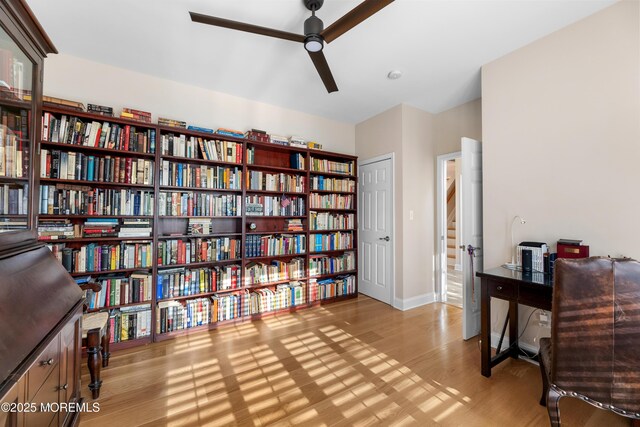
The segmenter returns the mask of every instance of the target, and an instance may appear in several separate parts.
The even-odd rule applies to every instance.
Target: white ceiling
[[[361,24],[326,46],[324,52],[340,91],[328,94],[302,44],[190,22],[188,10],[301,34],[303,23],[310,13],[299,0],[26,0],[60,52],[222,92],[351,123],[357,123],[400,103],[406,103],[432,113],[436,113],[480,97],[480,66],[614,3],[612,0],[397,0]],[[327,0],[318,14],[327,27],[358,4],[361,0]],[[403,78],[393,81],[385,78],[390,70],[402,70]]]

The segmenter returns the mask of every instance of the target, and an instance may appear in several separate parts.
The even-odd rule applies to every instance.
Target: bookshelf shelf
[[[233,263],[239,263],[243,260],[240,258],[235,259],[226,260],[210,261],[189,263],[176,264],[166,265],[158,265],[157,268],[160,269],[168,269],[188,267],[191,268],[205,267],[215,265]]]
[[[160,219],[179,219],[200,218],[222,219],[242,219],[242,216],[207,216],[199,215],[201,216],[195,215],[176,216],[168,215],[162,215],[157,217]]]
[[[108,270],[95,271],[75,272],[68,273],[73,277],[91,276],[98,275],[106,275],[120,273],[130,273],[146,271],[150,271],[153,267],[139,267],[135,268],[122,269]],[[143,303],[137,303],[138,305]]]
[[[336,272],[328,274],[313,276],[312,276],[308,279],[313,279],[320,280],[324,279],[338,276],[343,275],[353,274],[357,273],[357,270],[348,270],[346,271]]]
[[[119,308],[135,306],[147,304],[147,305],[152,304],[151,300],[147,301],[143,301],[131,303],[115,305],[111,306],[92,309],[87,309],[87,312],[97,312],[107,310],[117,309]]]
[[[352,232],[356,230],[352,228],[345,228],[343,229],[329,229],[321,230],[311,229],[310,228],[309,233],[314,234],[318,234],[336,232]]]
[[[94,147],[82,145],[74,144],[58,143],[46,141],[41,141],[40,143],[42,147],[51,148],[68,151],[79,151],[100,154],[121,156],[151,159],[155,159],[155,154],[146,153],[140,152],[119,150],[113,149]]]
[[[126,215],[104,215],[72,214],[39,214],[38,217],[40,219],[54,219],[75,218],[79,219],[98,218],[107,218],[130,219],[153,219],[153,216]]]
[[[264,283],[250,284],[244,285],[243,289],[249,289],[247,290],[276,286],[282,284],[287,284],[291,282],[301,281],[305,281],[309,278],[305,277],[300,277],[302,278],[293,279],[295,278],[290,279],[277,281],[273,282]]]
[[[242,163],[220,161],[195,158],[167,155],[162,155],[160,159],[171,161],[178,163],[187,163],[204,165],[221,166],[242,166]]]
[[[346,249],[331,250],[321,251],[314,251],[310,252],[310,257],[315,257],[323,255],[327,255],[338,254],[349,251],[355,251],[355,248],[348,248]]]
[[[263,231],[247,232],[246,235],[255,235],[276,234],[305,234],[308,232],[303,230],[301,231],[297,231],[277,230],[270,230],[268,231]]]
[[[243,189],[219,189],[209,188],[191,187],[169,186],[162,185],[159,187],[161,191],[186,192],[205,192],[236,193],[242,193]]]
[[[326,172],[318,171],[311,170],[310,173],[312,175],[320,175],[332,177],[343,178],[357,179],[357,177],[356,176],[345,173]]]
[[[6,177],[2,176],[4,177],[0,177],[0,184],[7,183],[23,183],[25,184],[29,182],[29,179],[27,178],[18,178]]]
[[[181,239],[204,238],[226,237],[237,236],[241,236],[243,233],[216,233],[214,234],[200,234],[184,235],[186,234],[176,235],[158,236],[158,240]]]
[[[285,258],[306,257],[307,253],[302,253],[300,254],[295,254],[273,255],[266,256],[252,257],[245,257],[244,259],[247,261],[261,261],[268,260]]]
[[[174,301],[190,299],[206,297],[211,296],[217,293],[217,291],[213,291],[211,292],[207,292],[189,295],[180,296],[176,296],[167,298],[158,299],[158,302],[169,301]]]
[[[307,172],[306,169],[301,169],[286,167],[271,166],[267,165],[251,164],[246,164],[247,168],[250,170],[259,170],[264,171],[279,172],[297,174],[301,174],[306,175]]]
[[[311,188],[310,193],[329,194],[333,194],[352,195],[356,195],[356,193],[355,192],[343,191],[323,190],[318,190],[312,189]]]
[[[351,212],[355,213],[357,209],[341,209],[325,208],[309,207],[310,212],[311,211],[330,212]]]
[[[117,245],[121,242],[152,242],[152,267],[76,273],[72,277],[97,276],[103,280],[108,275],[121,274],[127,278],[134,272],[151,274],[154,297],[150,303],[152,336],[113,344],[112,349],[124,348],[183,335],[307,308],[357,296],[357,284],[353,295],[328,298],[320,301],[311,301],[311,281],[330,280],[342,275],[358,276],[357,269],[309,277],[310,262],[326,271],[329,265],[345,265],[342,255],[347,251],[354,252],[353,259],[357,261],[357,248],[309,253],[313,243],[309,240],[322,233],[352,233],[354,244],[357,240],[357,191],[312,190],[311,186],[327,186],[331,188],[350,189],[358,183],[356,157],[293,146],[285,146],[77,111],[69,108],[47,106],[43,109],[59,121],[64,114],[67,118],[77,117],[86,123],[95,122],[134,127],[139,139],[135,147],[153,147],[154,153],[144,153],[46,141],[39,142],[46,151],[77,152],[88,156],[138,158],[153,162],[153,185],[42,178],[41,183],[51,187],[60,184],[97,188],[107,193],[111,190],[122,189],[151,198],[152,209],[128,212],[154,212],[154,215],[41,214],[36,217],[42,222],[49,221],[54,228],[57,221],[87,227],[92,219],[117,219],[121,228],[125,220],[137,220],[153,230],[151,237],[75,237],[41,241],[53,245],[63,244],[74,251],[88,243]],[[240,313],[236,318],[191,328],[161,333],[159,315],[167,315],[169,307],[177,308],[191,306],[193,298],[213,301],[214,295],[220,296],[218,302],[229,301],[240,306]],[[162,299],[155,295],[158,275],[185,275],[200,270],[200,274],[213,274],[214,266],[216,271],[237,282],[240,287]],[[183,251],[186,245],[201,245],[196,239],[228,239],[240,241],[240,257],[227,260],[159,265],[158,254],[162,248],[165,261],[175,245]],[[250,314],[250,299],[270,298],[268,288],[277,294],[277,286],[300,281],[305,303],[264,313]],[[305,241],[306,253],[246,257],[249,239],[275,234],[274,244],[279,244],[282,235],[292,235],[294,241]],[[300,266],[304,277],[265,283],[245,284],[245,268],[252,263],[265,264],[254,268],[272,268],[280,262]],[[163,184],[187,183],[194,186],[205,167],[211,170],[229,169],[242,188],[209,188]],[[242,213],[234,216],[168,215],[171,206],[176,206],[177,212],[194,213],[201,212]],[[266,183],[254,186],[261,188],[305,188],[302,192],[249,189],[249,179],[264,179]],[[354,282],[336,281],[314,285],[326,293],[329,286],[351,291]],[[346,167],[354,174],[317,171],[310,170],[317,164],[339,169]],[[293,213],[306,212],[302,215],[251,215],[246,212],[250,204],[253,212],[262,212]],[[277,205],[281,196],[290,197],[292,204],[284,207]],[[312,197],[320,200],[324,208],[311,208]],[[317,225],[345,227],[327,230],[311,229]],[[129,305],[102,308],[98,310],[118,310]],[[331,206],[345,206],[345,200],[352,208],[338,209]],[[203,231],[207,234],[191,234],[191,229]],[[293,225],[303,228],[293,231],[286,228]],[[317,260],[323,257],[336,257],[325,261]],[[179,173],[183,173],[181,181],[176,180]],[[256,223],[255,229],[250,229],[250,223]]]
[[[24,109],[28,110],[32,108],[32,106],[30,102],[20,100],[7,98],[0,96],[0,107],[12,108],[17,109]]]
[[[145,237],[101,237],[97,237],[80,237],[66,238],[48,239],[40,237],[39,236],[38,240],[46,243],[77,243],[82,242],[86,243],[95,242],[97,239],[101,242],[136,241],[153,241],[153,236]]]
[[[67,179],[47,178],[40,178],[40,182],[58,184],[63,184],[78,185],[96,187],[119,187],[149,189],[153,190],[154,186],[152,185],[135,184],[98,181],[71,180]]]
[[[273,195],[277,196],[281,195],[302,196],[302,197],[307,196],[307,192],[302,192],[282,191],[278,191],[260,190],[246,189],[246,193],[249,194],[262,194]]]

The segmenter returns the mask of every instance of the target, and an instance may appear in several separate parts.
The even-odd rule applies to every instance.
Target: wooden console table
[[[518,304],[521,304],[550,311],[552,306],[552,276],[536,272],[530,273],[500,267],[477,273],[481,280],[481,374],[486,377],[491,377],[491,368],[509,357],[518,358]],[[505,350],[498,349],[497,355],[491,356],[491,297],[509,301],[508,321],[509,329],[509,341]],[[502,332],[502,337],[504,337],[506,325]]]

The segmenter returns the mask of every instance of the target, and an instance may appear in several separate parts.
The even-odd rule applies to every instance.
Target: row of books
[[[234,163],[242,164],[242,144],[228,141],[211,139],[212,140],[192,136],[188,137],[183,134],[178,135],[170,134],[162,134],[161,139],[162,155],[168,155],[172,156]]]
[[[68,215],[98,215],[123,216],[127,215],[136,216],[152,216],[154,211],[154,198],[153,191],[122,189],[105,189],[63,184],[54,185],[40,185],[40,195],[39,214]]]
[[[159,266],[169,266],[171,265],[221,261],[237,259],[241,258],[241,240],[228,237],[220,237],[218,238],[191,238],[183,240],[177,239],[171,239],[158,242],[157,262]]]
[[[304,216],[306,213],[304,197],[292,196],[294,197],[284,196],[273,196],[251,195],[245,197],[246,215],[251,216]]]
[[[321,175],[315,175],[310,178],[310,186],[311,190],[328,191],[351,192],[356,192],[356,183],[354,180],[346,178],[327,178]]]
[[[60,244],[49,244],[47,245],[52,252],[59,260],[67,271],[73,273],[108,271],[123,269],[144,268],[151,268],[152,264],[152,247],[151,243],[136,243],[123,241],[118,244],[109,245],[92,243],[75,248],[67,247],[64,243]]]
[[[338,250],[353,249],[353,232],[333,232],[335,233],[321,234],[314,234],[310,236],[310,252],[318,252]]]
[[[155,154],[156,132],[154,128],[144,129],[138,129],[134,126],[117,124],[106,121],[102,123],[98,121],[85,121],[77,117],[68,117],[62,114],[58,120],[52,113],[44,112],[42,121],[42,140],[48,142],[59,143],[134,152]]]
[[[309,300],[310,302],[354,294],[356,287],[356,279],[354,275],[347,275],[322,280],[310,279],[309,284]]]
[[[245,265],[244,280],[245,286],[270,283],[289,280],[301,279],[305,277],[305,262],[304,258],[295,258],[289,261],[272,260],[270,264],[251,262]]]
[[[150,305],[146,304],[144,305],[128,306],[110,310],[110,319],[111,337],[110,342],[113,343],[123,342],[146,337],[151,335],[152,322],[151,309]]]
[[[162,216],[239,216],[242,208],[242,196],[239,194],[218,194],[190,192],[160,192],[158,198],[158,213]]]
[[[309,201],[311,209],[315,208],[320,209],[354,209],[354,196],[350,195],[336,194],[327,194],[311,193],[309,196]]]
[[[354,168],[355,164],[354,161],[343,162],[317,158],[311,157],[310,163],[311,167],[311,171],[318,172],[323,172],[336,173],[348,175],[354,175]]]
[[[28,155],[29,141],[22,138],[20,132],[15,132],[4,126],[0,126],[0,177],[20,178],[24,178],[28,177],[28,168],[29,162]]]
[[[302,219],[296,218],[298,219],[287,219],[286,221],[286,225],[287,231],[303,231],[303,226]]]
[[[241,284],[240,273],[241,270],[239,265],[213,266],[212,267],[191,269],[181,268],[168,269],[159,271],[157,283],[157,299],[165,299],[195,295],[217,291],[237,288]]]
[[[213,301],[209,298],[196,298],[184,301],[163,301],[158,304],[157,325],[157,331],[164,333],[200,326],[211,324],[215,312],[217,315],[217,301]]]
[[[41,164],[40,177],[45,178],[92,181],[130,184],[153,185],[153,161],[140,158],[101,156],[88,155],[81,153],[41,149]]]
[[[151,123],[151,113],[149,112],[128,108],[123,108],[120,115],[121,118],[125,118],[130,120],[143,121],[141,122]]]
[[[347,252],[339,256],[327,256],[325,255],[317,257],[311,257],[309,260],[309,273],[310,277],[320,276],[354,270],[356,269],[356,258],[354,252]]]
[[[0,215],[26,215],[28,207],[28,184],[2,184],[0,187]]]
[[[355,229],[355,215],[352,213],[345,214],[328,212],[324,212],[310,211],[310,219],[309,226],[310,230],[324,230],[347,229]]]
[[[303,284],[299,282],[291,282],[288,284],[277,285],[276,289],[264,288],[253,291],[246,296],[248,302],[244,305],[247,311],[247,315],[261,314],[291,307],[305,304],[305,288]]]
[[[10,232],[16,230],[27,229],[27,218],[4,218],[0,217],[0,233]]]
[[[88,309],[91,310],[128,304],[144,302],[150,302],[152,298],[152,275],[145,273],[134,273],[127,277],[123,276],[111,277],[104,277],[98,280],[88,279],[98,283],[103,287],[98,293],[88,289],[85,294]]]
[[[303,193],[305,192],[305,185],[306,177],[301,175],[297,175],[281,173],[271,173],[259,171],[249,170],[246,175],[246,188],[249,190],[294,192]]]
[[[165,160],[162,163],[162,168],[160,172],[160,184],[164,186],[171,186],[201,188],[206,189],[241,189],[241,170],[237,167],[228,167],[204,165],[195,165],[172,162]]]
[[[165,333],[209,324],[243,317],[242,304],[243,297],[240,295],[230,294],[228,295],[215,295],[210,298],[196,298],[191,300],[175,301],[163,301],[158,304],[158,309],[156,330],[161,333]]]
[[[39,220],[37,229],[39,240],[59,240],[81,238],[94,238],[99,239],[105,237],[150,237],[152,232],[151,219],[138,219],[126,218],[121,221],[115,218],[89,218],[82,224],[74,224],[68,219],[61,219],[53,218]]]
[[[281,255],[293,255],[306,253],[307,242],[306,235],[302,234],[291,235],[284,234],[280,235],[247,235],[245,253],[246,257],[276,256]]]

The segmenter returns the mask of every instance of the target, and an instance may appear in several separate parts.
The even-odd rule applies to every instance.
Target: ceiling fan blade
[[[320,34],[328,44],[329,43],[379,11],[393,2],[395,0],[365,0],[360,4],[328,27]]]
[[[328,92],[329,93],[333,92],[338,91],[338,88],[332,74],[325,57],[322,51],[316,52],[308,52],[310,57],[314,64]]]
[[[266,36],[303,43],[306,36],[273,29],[254,25],[226,19],[215,17],[194,12],[190,12],[191,20],[194,22],[232,29]]]

